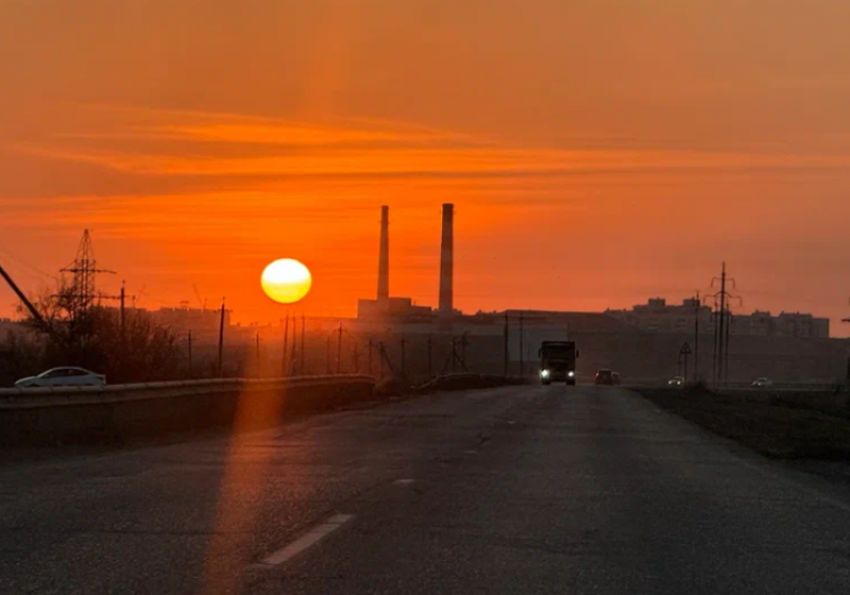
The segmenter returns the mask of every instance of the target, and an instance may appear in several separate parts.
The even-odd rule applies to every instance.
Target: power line
[[[56,275],[50,274],[31,264],[27,261],[13,253],[3,246],[0,246],[0,252],[20,265],[41,276],[55,280],[59,279]]]
[[[728,361],[730,325],[731,321],[731,310],[728,301],[737,300],[742,304],[741,296],[730,294],[726,289],[728,283],[737,290],[736,279],[727,276],[725,262],[723,262],[721,276],[712,278],[711,285],[713,289],[718,282],[721,290],[711,296],[705,296],[706,299],[713,299],[715,308],[714,319],[714,343],[713,374],[715,385],[728,380]]]

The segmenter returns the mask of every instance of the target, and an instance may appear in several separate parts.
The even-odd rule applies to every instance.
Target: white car
[[[769,378],[765,377],[761,377],[752,382],[752,387],[759,388],[769,388],[773,386],[773,382]]]
[[[668,381],[668,386],[675,387],[679,388],[684,386],[686,382],[684,377],[680,376],[676,376]]]
[[[76,386],[85,386],[102,387],[106,385],[106,379],[104,375],[100,375],[85,369],[76,367],[60,367],[46,371],[36,376],[23,378],[15,382],[15,387],[20,388],[53,387]]]

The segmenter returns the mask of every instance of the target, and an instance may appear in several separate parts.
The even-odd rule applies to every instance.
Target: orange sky
[[[392,206],[392,293],[436,305],[441,202],[457,204],[457,304],[466,311],[512,307],[596,310],[633,305],[657,294],[676,300],[706,286],[725,258],[749,309],[810,311],[833,319],[833,334],[848,334],[838,320],[850,314],[850,109],[850,55],[845,46],[850,4],[842,0],[691,0],[313,0],[193,1],[148,0],[0,1],[0,260],[30,292],[71,259],[84,226],[92,229],[99,262],[121,276],[103,279],[103,289],[114,293],[123,278],[144,307],[194,300],[193,284],[214,304],[225,294],[242,322],[278,320],[280,312],[260,291],[259,276],[266,263],[283,256],[301,259],[314,271],[315,288],[303,307],[313,313],[353,314],[357,298],[375,294],[379,205]],[[0,315],[10,314],[15,296],[0,286]]]

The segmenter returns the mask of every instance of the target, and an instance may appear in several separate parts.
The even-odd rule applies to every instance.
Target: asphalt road
[[[665,413],[626,389],[557,386],[441,394],[374,408],[332,413],[231,441],[220,439],[8,464],[0,468],[0,593],[281,594],[320,593],[359,594],[698,593],[850,593],[850,498],[843,491],[761,459]]]

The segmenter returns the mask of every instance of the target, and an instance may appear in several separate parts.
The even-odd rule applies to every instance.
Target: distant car
[[[613,374],[611,370],[604,369],[598,370],[595,376],[595,385],[602,385],[613,386],[615,383]]]
[[[614,385],[620,385],[621,383],[621,379],[619,373],[615,372],[612,372],[612,377]]]
[[[668,381],[668,386],[677,388],[681,388],[685,385],[685,381],[684,377],[680,376],[676,376]]]
[[[769,388],[773,386],[773,382],[769,378],[765,377],[761,377],[752,382],[752,387],[757,388]]]
[[[15,387],[22,388],[81,386],[102,387],[106,385],[106,377],[85,369],[76,367],[61,367],[51,369],[36,376],[23,378],[15,382]]]

